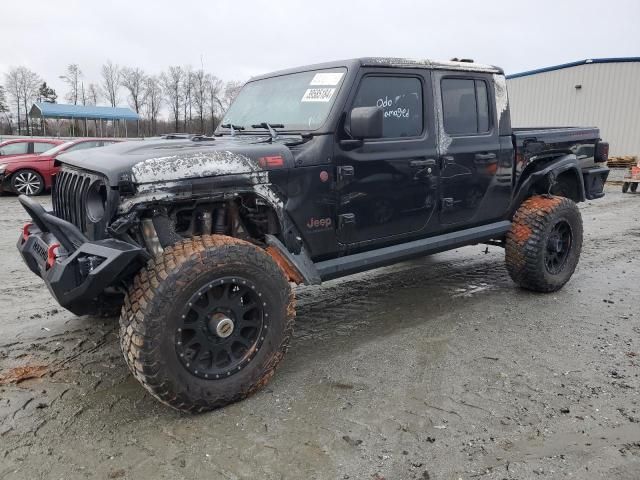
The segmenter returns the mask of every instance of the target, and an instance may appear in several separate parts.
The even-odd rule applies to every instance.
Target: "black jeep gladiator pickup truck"
[[[120,312],[121,347],[130,370],[156,398],[180,411],[203,412],[242,399],[266,384],[283,357],[292,334],[295,312],[292,284],[312,284],[420,256],[477,243],[505,246],[507,271],[520,287],[541,292],[557,291],[569,280],[578,262],[584,232],[577,202],[602,197],[608,169],[599,164],[607,159],[608,145],[600,140],[598,128],[511,129],[504,71],[468,61],[437,62],[389,58],[363,58],[291,69],[253,78],[244,86],[212,138],[139,141],[63,155],[53,189],[51,212],[24,195],[19,199],[32,219],[19,235],[18,248],[29,268],[43,279],[58,302],[76,315]]]

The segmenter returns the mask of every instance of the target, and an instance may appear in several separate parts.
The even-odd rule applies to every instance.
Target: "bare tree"
[[[10,110],[7,102],[6,95],[4,87],[0,84],[0,111],[4,116],[7,122],[9,130],[9,134],[13,133],[12,132],[12,124],[11,119],[9,115]]]
[[[21,93],[20,84],[20,73],[19,69],[23,67],[19,67],[17,68],[12,68],[5,76],[5,82],[8,93],[14,104],[17,108],[17,121],[18,135],[22,134],[20,121],[22,97]]]
[[[186,132],[191,129],[193,100],[192,96],[193,90],[193,73],[190,66],[186,66],[184,69],[184,77],[182,85],[182,100],[184,112],[183,119],[184,131]]]
[[[201,69],[193,73],[193,100],[199,119],[199,127],[200,133],[205,133],[204,114],[207,103],[207,88],[211,75],[205,74],[203,70]]]
[[[109,102],[112,107],[116,107],[119,101],[118,92],[121,80],[121,69],[117,64],[113,64],[109,59],[102,67],[101,73],[102,75],[102,87]]]
[[[87,89],[87,104],[96,106],[99,102],[101,97],[99,86],[94,83],[90,83]]]
[[[130,68],[126,67],[122,69],[121,82],[122,86],[128,91],[131,105],[137,114],[139,115],[144,101],[144,88],[146,75],[145,75],[143,70],[139,68]],[[136,136],[139,136],[139,118],[136,122]]]
[[[81,84],[82,72],[77,64],[71,64],[67,66],[66,74],[60,76],[59,78],[65,82],[69,87],[69,91],[66,96],[67,100],[77,106],[78,101],[81,97]]]
[[[179,123],[182,101],[182,86],[184,78],[184,70],[179,66],[171,66],[166,73],[162,73],[161,78],[162,87],[170,110],[174,120],[175,128],[176,132],[179,131]]]
[[[206,102],[210,115],[212,127],[214,131],[216,127],[216,113],[224,111],[221,97],[223,90],[223,82],[214,75],[209,74],[207,79],[206,86]]]
[[[86,104],[94,106],[98,104],[101,96],[99,86],[94,83],[89,83],[87,90],[87,97]],[[98,120],[94,118],[94,123],[95,135],[98,136]]]
[[[25,67],[21,66],[9,70],[5,77],[7,89],[17,108],[18,122],[18,131],[21,135],[20,121],[21,109],[25,114],[25,121],[27,134],[30,133],[28,110],[28,104],[36,98],[39,86],[43,82],[38,75],[34,72]]]
[[[149,134],[154,136],[157,132],[157,119],[162,101],[162,89],[159,78],[152,76],[146,76],[144,84],[144,90],[145,94],[144,105],[146,113],[146,116],[149,120]]]

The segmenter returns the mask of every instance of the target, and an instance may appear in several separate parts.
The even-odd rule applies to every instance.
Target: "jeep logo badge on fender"
[[[306,225],[308,229],[314,230],[318,230],[330,228],[332,225],[332,221],[330,217],[318,219],[313,217],[309,219]]]

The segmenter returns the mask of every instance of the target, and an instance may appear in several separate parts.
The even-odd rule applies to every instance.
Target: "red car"
[[[5,162],[4,158],[0,157],[0,192],[7,192],[7,191],[30,196],[38,195],[51,188],[53,175],[58,172],[58,167],[54,166],[54,161],[58,155],[84,149],[100,147],[118,142],[120,140],[83,138],[62,143],[40,154],[24,155],[8,158]]]
[[[65,141],[57,139],[44,139],[22,138],[20,139],[13,139],[0,142],[0,162],[8,157],[30,154],[40,154]]]

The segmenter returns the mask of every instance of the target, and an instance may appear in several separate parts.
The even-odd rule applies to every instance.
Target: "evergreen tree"
[[[57,98],[57,94],[54,89],[48,86],[46,82],[43,82],[38,91],[38,102],[56,103]]]

